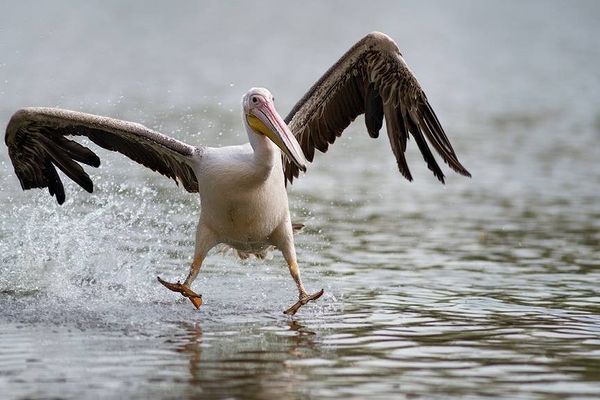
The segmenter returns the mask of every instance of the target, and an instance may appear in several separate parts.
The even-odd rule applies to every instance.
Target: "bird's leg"
[[[299,300],[293,305],[284,312],[284,314],[289,315],[294,315],[302,306],[306,304],[310,301],[315,300],[322,296],[324,292],[323,288],[319,291],[310,295],[306,291],[301,280],[299,268],[294,255],[288,259],[284,252],[284,256],[286,259],[290,273],[296,284],[299,292]]]
[[[310,295],[306,291],[301,280],[299,268],[296,257],[295,246],[294,247],[292,224],[288,216],[284,221],[272,234],[271,239],[273,245],[280,249],[288,265],[289,271],[297,286],[299,294],[299,301],[283,312],[288,315],[293,315],[304,305],[310,301],[315,300],[322,296],[323,290]]]
[[[157,278],[160,283],[170,290],[176,292],[181,293],[182,296],[189,298],[193,305],[197,310],[202,304],[202,296],[198,294],[191,289],[191,285],[196,278],[199,272],[205,257],[208,252],[216,243],[214,236],[210,230],[199,223],[196,234],[196,244],[195,248],[194,259],[191,265],[189,274],[183,284],[178,281],[175,283],[168,282],[158,277]]]

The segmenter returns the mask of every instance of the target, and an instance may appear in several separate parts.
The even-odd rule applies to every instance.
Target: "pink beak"
[[[264,132],[281,150],[289,160],[295,164],[301,170],[306,172],[306,167],[307,161],[298,142],[275,108],[272,101],[267,101],[256,108],[252,110],[252,114],[258,118],[267,128],[267,132]]]

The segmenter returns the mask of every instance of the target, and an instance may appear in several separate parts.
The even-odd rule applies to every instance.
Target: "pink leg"
[[[165,281],[158,277],[159,282],[169,289],[173,291],[181,293],[184,297],[188,297],[196,309],[198,309],[202,303],[202,296],[191,290],[191,285],[196,278],[201,268],[204,259],[209,250],[214,247],[217,243],[215,236],[209,228],[199,223],[196,233],[196,242],[193,262],[191,264],[189,273],[184,283],[182,285],[179,281],[176,283],[170,283]]]
[[[306,292],[300,276],[300,272],[296,257],[295,247],[293,241],[293,235],[290,223],[289,229],[285,229],[283,235],[281,235],[283,240],[279,240],[279,245],[276,246],[281,249],[283,255],[288,265],[289,271],[297,286],[299,294],[299,301],[283,312],[288,315],[293,315],[304,305],[310,301],[318,299],[324,293],[323,289],[310,295]]]

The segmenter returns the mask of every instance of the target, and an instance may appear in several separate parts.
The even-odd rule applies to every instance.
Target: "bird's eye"
[[[257,103],[258,101],[257,97],[253,96],[251,99],[253,103]]]

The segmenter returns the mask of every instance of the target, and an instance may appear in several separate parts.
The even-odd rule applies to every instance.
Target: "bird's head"
[[[252,88],[246,93],[242,99],[242,104],[245,121],[254,133],[265,136],[281,149],[281,150],[300,170],[305,171],[307,162],[300,146],[298,142],[286,124],[276,110],[274,104],[274,98],[270,92],[264,88]]]

